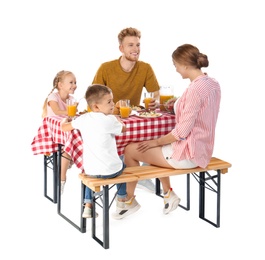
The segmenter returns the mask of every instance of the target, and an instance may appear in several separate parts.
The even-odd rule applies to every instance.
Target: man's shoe
[[[165,203],[163,211],[164,214],[168,214],[169,213],[177,208],[179,204],[181,199],[176,195],[172,189],[171,187],[170,189],[167,193],[167,194],[164,195],[164,205]]]
[[[139,188],[152,193],[155,193],[155,186],[151,179],[145,179],[147,180],[142,180],[138,181],[137,186],[137,188]]]
[[[112,216],[115,219],[121,219],[126,217],[132,214],[137,211],[141,207],[138,203],[135,198],[135,196],[134,196],[129,200],[124,202],[118,201],[116,201],[116,212],[113,213]]]
[[[83,210],[82,217],[85,218],[92,218],[93,217],[92,214],[92,208],[88,207],[84,207],[84,212]],[[96,213],[96,217],[98,217],[98,213]]]

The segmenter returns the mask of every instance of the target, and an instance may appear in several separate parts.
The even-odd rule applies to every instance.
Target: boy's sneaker
[[[167,194],[164,195],[164,205],[165,203],[163,211],[164,214],[168,214],[169,213],[177,208],[179,204],[181,199],[176,195],[172,189],[171,187],[170,189],[167,193]]]
[[[130,200],[123,202],[116,200],[116,212],[112,213],[112,217],[115,219],[121,219],[126,217],[132,214],[137,211],[141,207],[138,203],[135,198],[135,196],[133,196]]]
[[[92,218],[92,208],[88,207],[84,207],[84,209],[82,215],[83,218]],[[96,217],[98,217],[98,213],[96,213]]]
[[[61,181],[61,191],[60,189],[61,195],[63,194],[66,181]]]
[[[155,186],[151,179],[145,179],[147,180],[142,180],[138,181],[137,186],[137,188],[139,188],[152,193],[155,193]]]

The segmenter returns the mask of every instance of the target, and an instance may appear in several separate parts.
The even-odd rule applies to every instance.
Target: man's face
[[[123,41],[119,47],[120,50],[123,54],[127,60],[134,61],[138,61],[140,53],[140,40],[138,37],[134,36],[126,36]]]

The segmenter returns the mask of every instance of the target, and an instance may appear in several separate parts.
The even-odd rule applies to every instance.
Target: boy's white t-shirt
[[[122,125],[117,119],[114,115],[106,115],[102,113],[98,112],[89,112],[78,117],[72,121],[72,126],[80,131],[82,136],[83,142],[83,163],[84,169],[86,174],[91,175],[109,175],[117,172],[122,169],[123,163],[119,156],[117,151],[115,135],[121,134],[122,129]]]

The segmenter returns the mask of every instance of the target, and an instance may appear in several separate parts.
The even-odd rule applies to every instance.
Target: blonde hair
[[[120,31],[120,33],[118,35],[118,40],[119,44],[123,44],[122,43],[125,37],[130,36],[134,36],[139,38],[140,40],[141,36],[141,32],[138,29],[130,27],[128,28],[126,28]]]
[[[53,87],[51,91],[48,95],[44,102],[43,106],[43,110],[42,117],[43,118],[47,116],[47,105],[48,97],[56,88],[58,91],[58,83],[63,81],[67,75],[72,74],[73,74],[72,72],[63,70],[59,72],[58,72],[55,77],[53,81]]]

